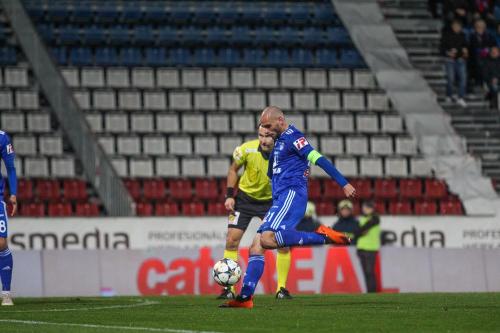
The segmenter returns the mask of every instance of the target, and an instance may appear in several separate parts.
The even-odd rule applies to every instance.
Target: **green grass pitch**
[[[276,301],[272,296],[256,296],[254,309],[221,309],[217,307],[221,302],[211,297],[153,297],[149,298],[133,297],[96,298],[16,298],[16,307],[0,307],[0,332],[15,332],[144,332],[313,332],[500,332],[500,293],[473,293],[451,294],[436,293],[431,294],[398,294],[298,296],[293,300]]]

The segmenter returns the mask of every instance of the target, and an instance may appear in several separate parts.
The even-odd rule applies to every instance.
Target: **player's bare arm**
[[[241,166],[234,162],[233,161],[229,168],[227,176],[227,190],[225,202],[225,208],[229,211],[234,211],[235,203],[234,194],[234,190],[236,186],[238,179],[238,172],[241,167]]]

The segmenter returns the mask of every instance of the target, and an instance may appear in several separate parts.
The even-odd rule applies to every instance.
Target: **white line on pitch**
[[[121,304],[105,306],[87,307],[74,308],[58,309],[51,309],[29,310],[22,310],[4,311],[0,311],[0,313],[22,313],[45,312],[63,312],[80,311],[101,310],[106,309],[129,308],[148,306],[158,304],[160,303],[156,301],[146,301],[136,304],[125,304],[119,305]]]
[[[127,330],[134,331],[157,332],[180,333],[219,333],[217,332],[206,331],[186,330],[179,329],[161,328],[142,327],[124,326],[105,325],[91,324],[64,323],[53,322],[37,321],[24,320],[5,319],[0,319],[0,323],[5,323],[25,325],[40,326],[51,326],[70,327],[89,328],[93,329],[114,330]]]

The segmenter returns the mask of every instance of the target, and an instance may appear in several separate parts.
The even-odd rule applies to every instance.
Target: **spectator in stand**
[[[488,87],[488,94],[491,104],[492,108],[498,108],[498,97],[500,77],[500,51],[498,47],[492,47],[490,51],[489,57],[485,60],[483,68],[483,76],[486,83]]]
[[[333,224],[331,228],[337,231],[343,232],[352,240],[351,244],[355,245],[354,232],[358,229],[359,225],[358,220],[354,217],[353,212],[353,203],[349,200],[341,200],[338,205],[338,220]]]
[[[444,29],[441,41],[441,53],[446,57],[445,62],[445,67],[447,80],[446,95],[447,102],[450,102],[453,98],[460,107],[466,107],[467,105],[464,99],[466,91],[467,74],[466,61],[468,57],[468,46],[465,34],[463,31],[461,22],[456,19],[451,22],[451,27]],[[453,95],[453,93],[455,82],[458,82],[458,98]]]
[[[450,22],[456,19],[461,21],[464,26],[468,24],[469,20],[471,7],[470,6],[469,0],[443,0],[443,18],[446,22]]]
[[[428,9],[431,13],[434,19],[439,17],[438,9],[438,5],[440,2],[442,6],[442,1],[440,0],[428,0],[427,6],[428,4]]]
[[[483,76],[482,78],[484,60],[488,57],[489,53],[491,47],[496,46],[496,42],[494,38],[490,35],[486,29],[486,24],[484,20],[480,19],[475,21],[474,26],[474,30],[470,37],[470,47],[469,51],[470,55],[470,65],[472,70],[474,74],[474,79],[477,85],[483,85]]]
[[[306,206],[306,210],[304,214],[304,216],[297,226],[296,229],[301,231],[312,232],[318,228],[321,224],[321,223],[317,218],[316,207],[314,203],[310,201],[308,201]]]
[[[473,0],[473,18],[474,20],[481,19],[485,21],[489,27],[494,27],[495,24],[494,9],[495,6],[493,0]]]
[[[500,47],[500,21],[499,22],[496,27],[496,34],[495,38],[496,40],[496,45]],[[500,9],[500,4],[499,7]],[[500,20],[500,17],[499,19]]]

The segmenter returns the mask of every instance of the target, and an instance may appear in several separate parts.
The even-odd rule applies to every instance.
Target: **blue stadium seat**
[[[335,13],[334,14],[334,9],[331,4],[327,4],[323,5],[319,4],[314,5],[313,14],[314,12],[313,20],[314,24],[319,25],[327,26],[330,25],[338,25],[338,20]]]
[[[160,4],[151,3],[146,6],[145,5],[145,10],[143,15],[144,19],[145,22],[152,23],[160,23],[164,24],[167,20],[168,16],[167,10],[166,12],[165,7]]]
[[[153,29],[151,25],[135,25],[134,28],[133,32],[134,40],[135,44],[142,45],[154,45],[155,41],[155,37]]]
[[[317,49],[316,52],[316,65],[319,67],[335,67],[338,65],[337,58],[337,52],[333,49],[329,49],[323,48],[321,49]]]
[[[188,26],[181,30],[180,29],[181,35],[181,40],[183,44],[188,45],[198,45],[204,42],[204,39],[202,34],[203,30],[197,27],[193,26]]]
[[[252,43],[253,39],[250,29],[246,26],[233,26],[232,30],[231,28],[230,40],[233,45],[247,45],[251,43]]]
[[[96,48],[95,53],[95,61],[96,65],[101,66],[109,66],[118,65],[118,57],[117,52],[115,48],[104,47],[102,48]]]
[[[250,4],[246,4],[240,8],[241,14],[241,22],[244,24],[253,24],[261,22],[262,18],[262,12],[260,7],[252,3],[248,3]]]
[[[67,63],[67,51],[65,47],[58,47],[56,48],[51,48],[50,51],[55,62],[60,65],[66,65]]]
[[[310,18],[310,6],[302,4],[294,4],[289,7],[290,18],[289,19],[289,24],[302,26],[308,23]]]
[[[265,55],[264,50],[255,48],[247,48],[243,50],[243,65],[254,67],[257,67],[261,65],[265,62]]]
[[[323,34],[323,30],[321,29],[316,28],[312,27],[308,27],[303,29],[302,36],[302,45],[306,47],[314,48],[319,46],[323,44],[324,42]]]
[[[497,21],[500,21],[500,3],[496,5],[494,9],[494,15]]]
[[[193,18],[192,16],[193,23],[201,25],[207,25],[211,24],[216,21],[216,17],[215,6],[212,4],[207,4],[202,2],[198,4],[200,5],[194,7],[193,12]]]
[[[121,13],[118,9],[117,5],[111,2],[101,2],[98,7],[97,5],[96,8],[95,17],[96,21],[104,23],[111,23],[116,22],[120,19]]]
[[[77,2],[79,3],[74,3],[73,9],[73,13],[72,18],[73,22],[89,23],[92,22],[93,18],[94,18],[94,14],[91,7],[87,3]]]
[[[220,45],[225,44],[228,42],[227,33],[226,29],[222,28],[219,26],[214,26],[216,27],[208,28],[206,31],[207,35],[206,36],[206,41],[208,45]]]
[[[153,66],[165,66],[167,63],[166,52],[164,48],[146,48],[145,51],[145,59],[146,65]]]
[[[172,45],[178,42],[179,37],[177,28],[172,27],[168,26],[163,26],[165,27],[161,27],[158,31],[158,43],[161,45]]]
[[[93,62],[91,49],[86,47],[75,47],[77,48],[72,48],[70,51],[70,61],[72,65],[78,66],[82,66],[91,65]]]
[[[121,48],[120,51],[120,61],[121,65],[128,66],[139,66],[143,64],[143,58],[141,50],[142,49],[130,47],[125,47],[127,48]]]
[[[288,26],[278,30],[277,35],[277,41],[280,46],[284,46],[288,47],[292,46],[296,46],[300,44],[302,39],[301,37],[302,33],[301,33],[300,29],[295,28]]]
[[[287,21],[287,15],[286,8],[280,3],[276,3],[270,5],[266,7],[264,7],[264,11],[262,12],[262,16],[264,24],[278,25],[282,25],[286,23]]]
[[[0,65],[13,65],[17,63],[17,57],[15,48],[11,47],[4,47],[0,48]]]
[[[194,52],[193,61],[194,65],[201,66],[207,66],[211,65],[215,63],[215,58],[216,58],[214,49],[210,48],[196,48]]]
[[[39,24],[37,27],[38,32],[41,37],[46,43],[51,44],[55,41],[54,32],[54,30],[52,26],[47,24]]]
[[[140,3],[134,2],[124,2],[122,10],[121,17],[124,22],[135,23],[133,22],[138,22],[142,19],[143,15],[142,9]]]
[[[241,60],[241,55],[239,50],[234,48],[224,48],[219,50],[218,54],[217,63],[222,66],[237,66],[240,64]]]
[[[289,63],[289,57],[287,49],[281,48],[274,48],[268,50],[267,59],[267,65],[270,66],[276,67],[287,66]]]
[[[238,11],[234,4],[230,3],[224,3],[220,5],[218,12],[218,21],[220,24],[227,25],[238,23],[239,15]]]
[[[261,28],[256,28],[254,31],[254,43],[260,46],[268,46],[273,44],[277,41],[276,40],[275,30],[267,27],[259,27]]]
[[[47,8],[47,19],[51,22],[62,22],[68,20],[69,17],[71,17],[72,12],[70,8],[67,4],[55,3],[50,3],[49,1]]]
[[[124,26],[120,25],[116,25],[111,27],[108,29],[109,44],[112,45],[126,45],[130,43],[129,36],[129,30]]]
[[[59,29],[59,41],[63,44],[68,45],[75,44],[80,42],[80,30],[73,26],[70,25],[66,26],[60,26]]]
[[[192,62],[192,57],[191,53],[189,49],[183,48],[177,48],[169,50],[169,63],[173,65],[180,65],[178,66],[186,65],[190,65]]]
[[[343,49],[341,53],[340,60],[339,62],[341,67],[355,68],[359,68],[366,67],[366,66],[363,59],[358,51],[354,49]]]
[[[0,41],[4,42],[6,38],[5,28],[2,24],[2,26],[0,26]]]
[[[101,45],[106,43],[107,39],[105,33],[105,29],[100,26],[92,25],[81,31],[82,38],[85,44],[90,45]]]
[[[45,15],[45,11],[43,7],[38,3],[34,3],[30,2],[31,3],[26,4],[26,9],[30,17],[35,21],[39,21],[43,19]]]
[[[185,5],[181,5],[175,4],[166,10],[170,12],[170,21],[177,24],[187,24],[190,22],[191,18],[191,12],[189,6]]]
[[[292,66],[305,67],[309,67],[313,65],[314,64],[314,60],[312,51],[309,49],[298,48],[294,48],[292,51],[291,56],[291,64]]]
[[[328,43],[341,44],[350,44],[351,40],[349,34],[345,28],[341,27],[328,27],[326,31],[326,36]]]

